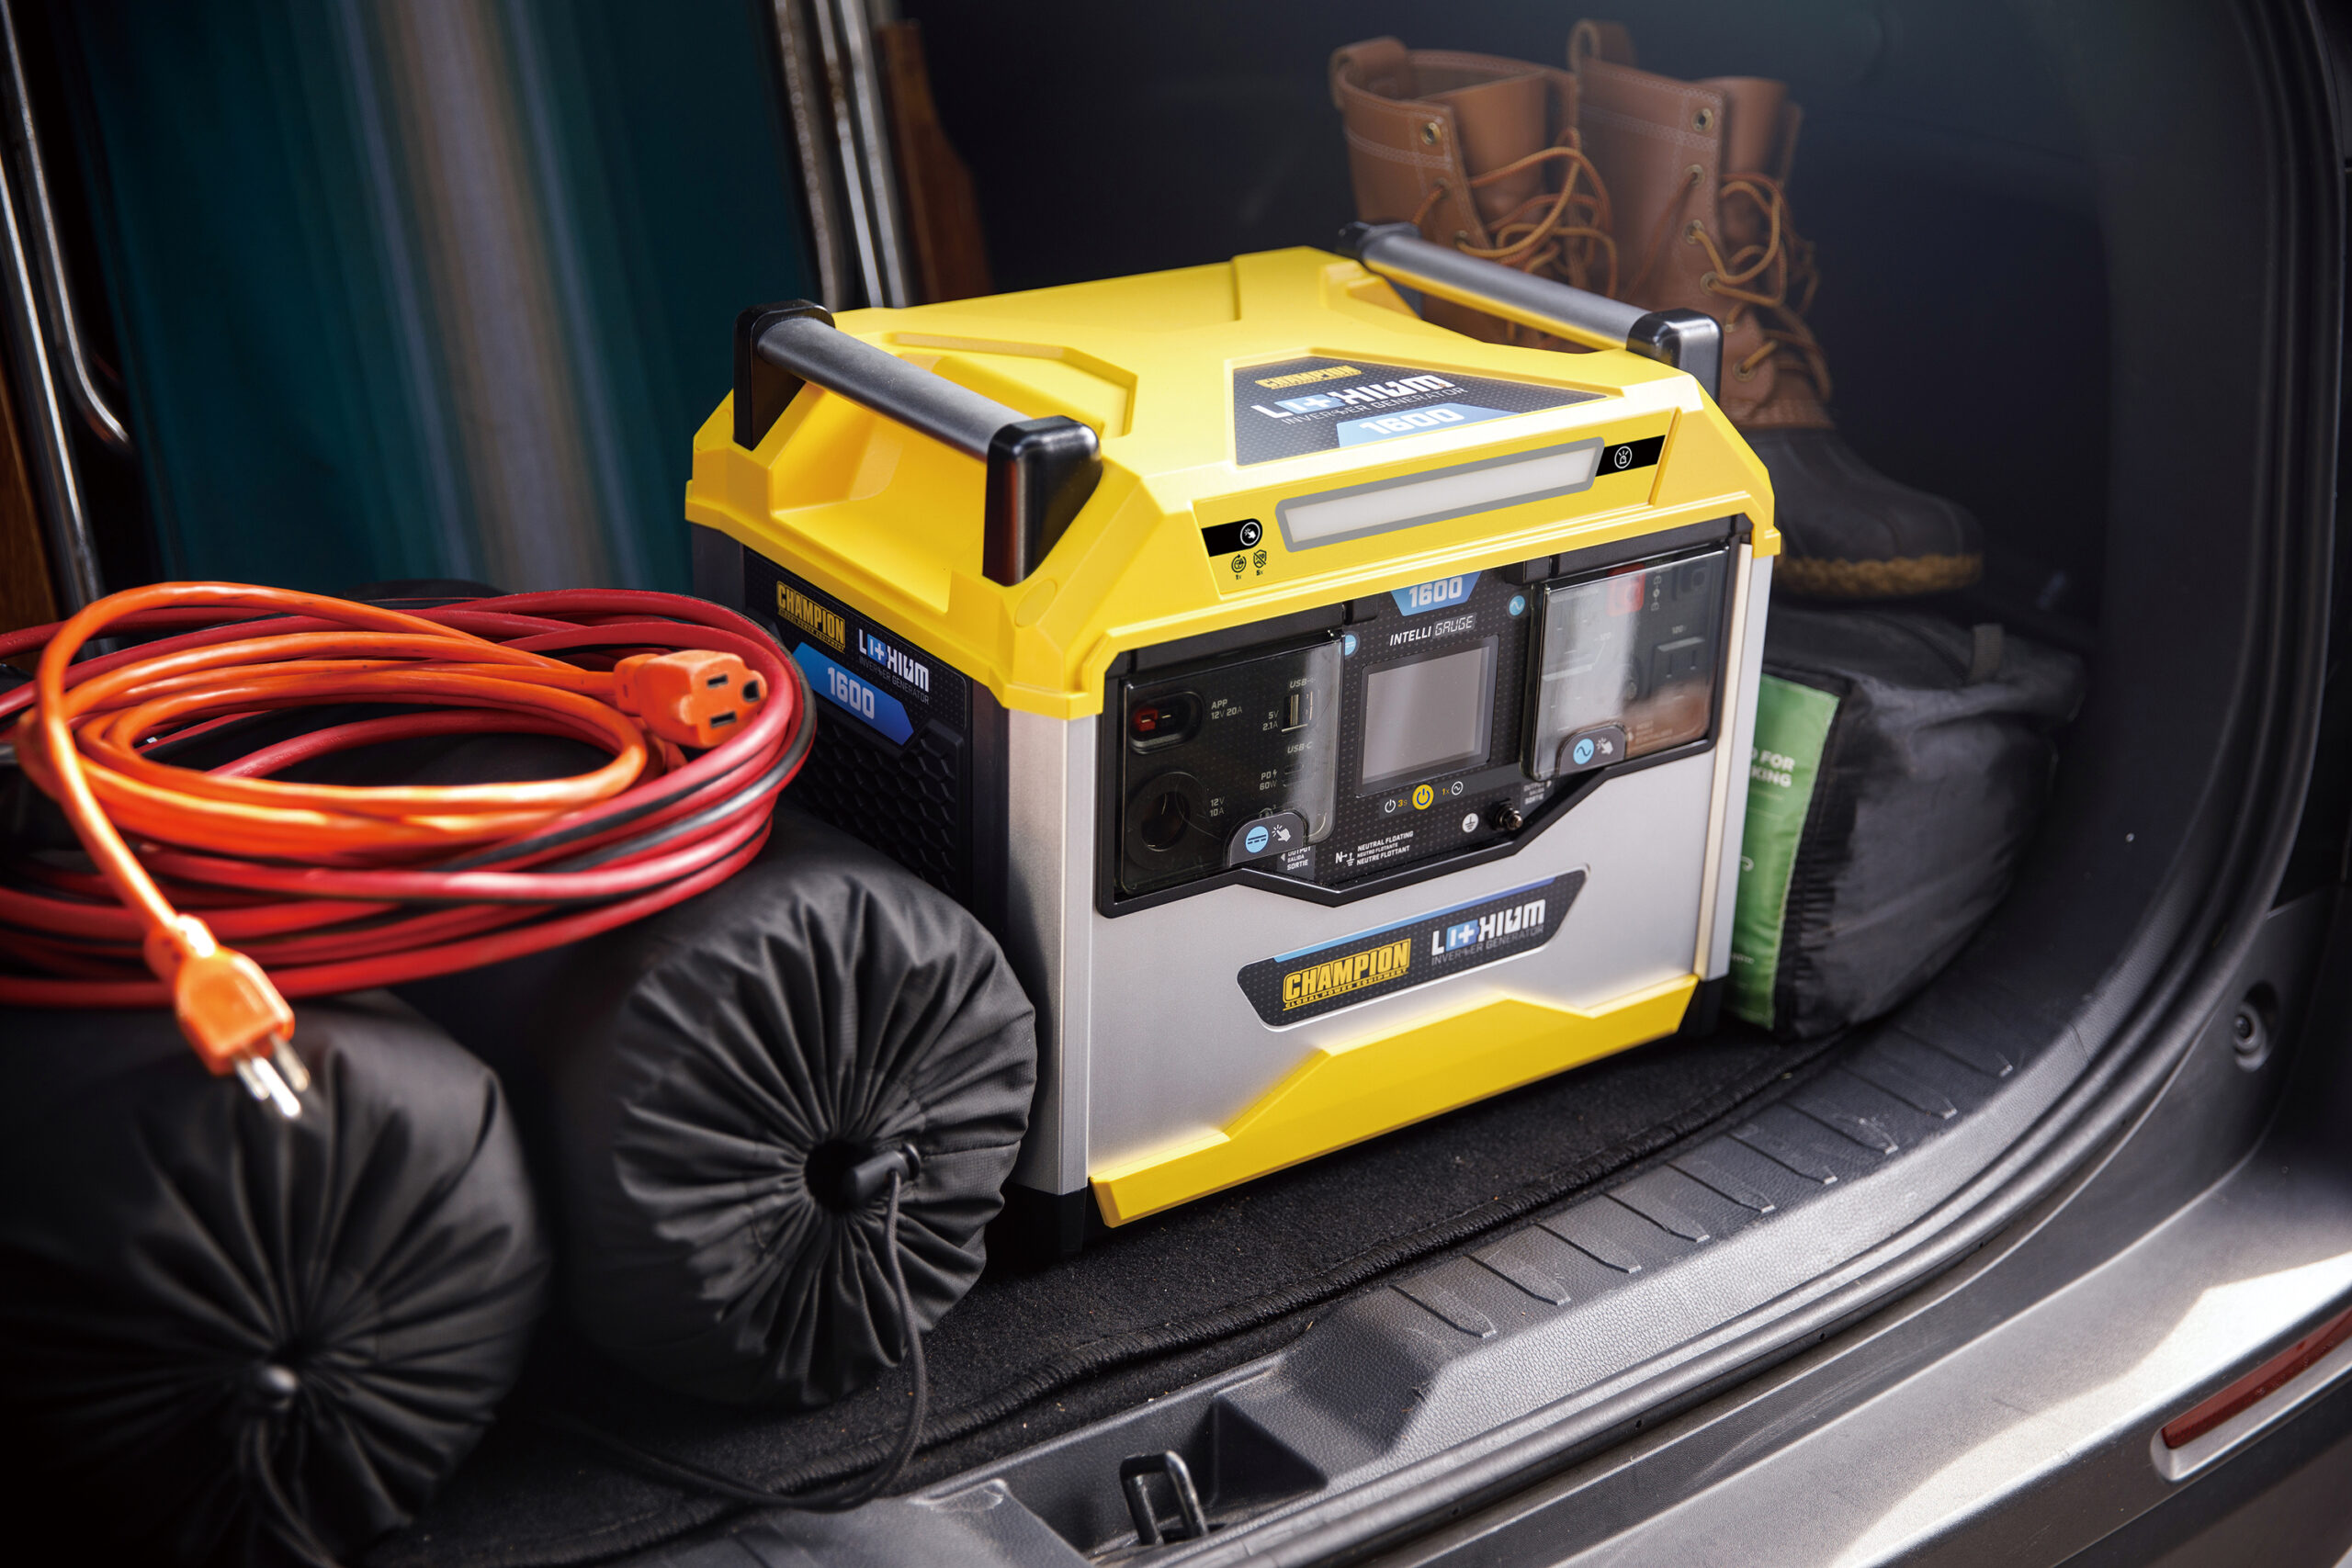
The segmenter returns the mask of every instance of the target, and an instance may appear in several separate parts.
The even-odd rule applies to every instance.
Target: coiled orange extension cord
[[[0,1004],[59,1007],[171,1006],[200,1058],[292,1117],[308,1077],[291,1046],[293,997],[412,980],[539,951],[641,917],[721,881],[759,852],[775,798],[807,755],[815,719],[805,678],[749,620],[700,600],[641,592],[578,591],[486,598],[408,611],[279,589],[183,581],[114,593],[61,623],[0,637],[0,662],[41,650],[32,680],[0,697],[24,774],[63,810],[96,874],[21,853],[0,871]],[[311,784],[270,776],[309,759],[400,739],[487,732],[564,735],[607,752],[604,765],[566,779],[440,786]],[[265,714],[356,703],[397,705],[389,716],[325,724],[202,772],[164,761],[177,742],[229,739]],[[122,652],[76,660],[97,637],[176,632]]]

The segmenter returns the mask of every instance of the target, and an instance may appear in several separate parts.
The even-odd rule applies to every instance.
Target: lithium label
[[[1442,979],[1541,947],[1557,931],[1586,877],[1579,870],[1395,924],[1246,965],[1236,978],[1264,1023],[1283,1027]]]
[[[1312,357],[1247,367],[1234,371],[1233,392],[1237,462],[1245,465],[1436,431],[1589,400],[1599,395],[1555,387],[1368,361]]]

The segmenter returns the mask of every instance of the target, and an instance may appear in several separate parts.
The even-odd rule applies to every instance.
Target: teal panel
[[[59,27],[139,442],[168,570],[330,589],[391,577],[479,575],[514,587],[602,581],[684,589],[689,573],[679,511],[692,432],[727,389],[731,317],[745,303],[811,293],[793,173],[771,96],[766,7],[739,0],[641,6],[620,0],[300,4],[218,0],[200,7],[130,6],[118,1],[60,8]]]
[[[547,145],[574,218],[583,323],[607,374],[610,421],[639,437],[616,446],[632,456],[625,483],[635,515],[656,520],[639,530],[649,582],[683,589],[690,579],[685,532],[679,522],[693,434],[729,389],[734,316],[752,303],[818,294],[802,221],[798,180],[772,95],[772,8],[762,0],[678,6],[530,0],[509,6],[517,36],[537,44]]]

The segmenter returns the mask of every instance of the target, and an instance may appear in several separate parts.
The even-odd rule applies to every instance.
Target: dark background
[[[1632,28],[1642,67],[1679,76],[1768,75],[1788,80],[1807,115],[1790,191],[1796,224],[1816,245],[1824,282],[1810,319],[1828,352],[1841,427],[1862,455],[1897,479],[1959,498],[1988,528],[1988,592],[1953,608],[1973,615],[1989,603],[2013,626],[2080,646],[2096,624],[2105,515],[2109,351],[2098,217],[2070,113],[2009,6],[1839,0],[1668,0],[1603,14]],[[1009,290],[1210,262],[1285,244],[1322,244],[1353,215],[1343,143],[1324,74],[1335,47],[1389,32],[1414,48],[1464,49],[1563,65],[1574,9],[1502,0],[1419,6],[1396,0],[1202,0],[1179,7],[1035,0],[985,5],[907,0],[903,11],[922,23],[942,119],[976,175],[998,288]]]

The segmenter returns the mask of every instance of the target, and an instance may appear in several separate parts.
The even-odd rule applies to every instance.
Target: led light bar
[[[1283,500],[1277,506],[1277,519],[1289,548],[1300,549],[1396,528],[1418,525],[1577,492],[1592,483],[1603,442],[1593,439],[1417,474],[1409,479],[1383,481]]]

